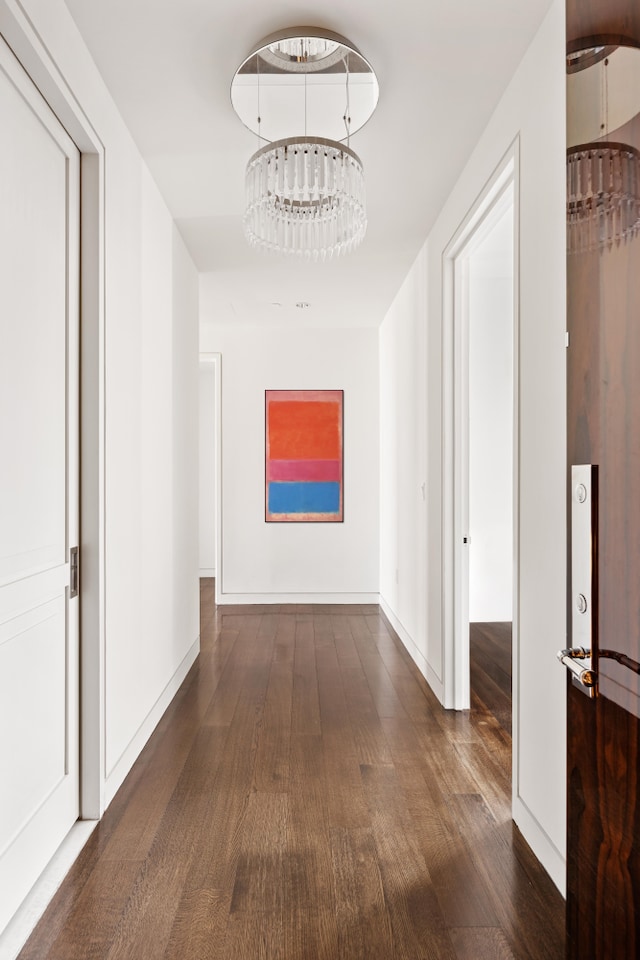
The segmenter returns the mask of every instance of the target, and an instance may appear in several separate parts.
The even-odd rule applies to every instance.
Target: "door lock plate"
[[[70,549],[70,574],[69,595],[69,599],[72,599],[78,596],[79,586],[79,549],[77,546]]]
[[[571,672],[573,684],[590,696],[595,696],[597,689],[597,676],[592,667],[592,650],[594,650],[597,631],[597,512],[597,467],[589,464],[571,466],[571,633],[572,647],[559,652],[558,657]]]

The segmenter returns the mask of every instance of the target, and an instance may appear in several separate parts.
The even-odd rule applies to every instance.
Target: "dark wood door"
[[[569,198],[573,203],[572,222],[568,224],[568,422],[569,505],[574,499],[571,464],[597,465],[597,513],[594,517],[594,604],[586,615],[593,617],[592,663],[597,676],[597,697],[591,698],[572,681],[568,681],[568,820],[567,928],[569,960],[614,960],[640,957],[640,805],[638,791],[640,692],[640,303],[640,237],[631,225],[640,214],[640,203],[633,207],[640,185],[640,117],[640,66],[627,77],[625,96],[634,93],[636,107],[618,109],[612,68],[621,45],[631,45],[629,62],[640,61],[640,50],[633,49],[640,38],[640,3],[634,0],[567,0],[568,51],[590,47],[601,78],[597,83],[582,83],[581,97],[590,89],[601,130],[593,136],[580,127],[589,105],[575,102],[568,82],[568,130],[600,142],[602,149],[594,158],[580,152],[582,184],[568,183]],[[610,166],[616,186],[588,199],[587,177],[599,175]],[[582,616],[577,603],[578,584],[569,584],[568,599],[569,631]],[[568,156],[579,147],[573,139]],[[624,159],[620,151],[633,147]],[[618,210],[622,197],[627,209]],[[601,219],[589,225],[589,216]]]

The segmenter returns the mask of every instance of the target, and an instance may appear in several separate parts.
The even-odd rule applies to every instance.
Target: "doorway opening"
[[[501,202],[491,212],[464,262],[456,260],[456,267],[466,271],[466,295],[460,306],[466,314],[468,361],[468,586],[468,630],[471,709],[493,718],[511,737],[512,720],[513,524],[513,338],[514,218],[513,187],[510,183]]]
[[[444,489],[445,543],[444,594],[445,624],[446,706],[461,710],[483,710],[510,736],[517,707],[518,573],[518,298],[517,287],[518,237],[517,162],[518,146],[515,142],[445,251],[443,404],[445,456]],[[516,764],[517,743],[514,737],[513,763]]]
[[[223,584],[222,573],[221,466],[221,355],[217,353],[204,353],[200,355],[199,374],[199,447],[200,457],[199,480],[199,575],[202,585],[206,586],[208,596],[217,603]]]

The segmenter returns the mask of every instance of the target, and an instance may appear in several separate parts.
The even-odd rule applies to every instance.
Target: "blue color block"
[[[285,514],[307,514],[338,513],[340,506],[340,484],[336,482],[270,482],[269,486],[268,501],[270,513]]]

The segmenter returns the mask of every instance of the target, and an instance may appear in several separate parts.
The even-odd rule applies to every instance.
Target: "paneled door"
[[[79,152],[0,37],[0,892],[0,925],[3,929],[79,815],[79,663],[78,608],[71,559],[79,534],[78,450],[79,228]]]
[[[572,42],[569,48],[567,85],[568,393],[568,500],[570,504],[570,588],[568,598],[571,641],[563,659],[570,670],[568,692],[568,832],[567,903],[568,957],[572,960],[636,960],[640,951],[640,50],[616,35]]]

